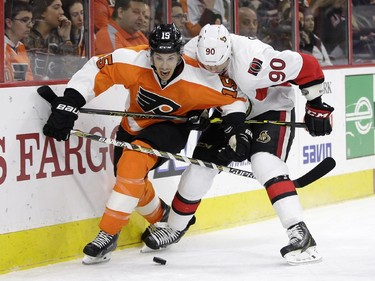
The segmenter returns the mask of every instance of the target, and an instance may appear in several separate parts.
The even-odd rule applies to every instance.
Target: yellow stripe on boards
[[[83,257],[82,251],[85,245],[93,240],[99,232],[98,224],[101,219],[89,219],[80,221],[45,227],[0,235],[1,254],[0,255],[0,274],[25,269],[51,264]],[[134,213],[131,217],[131,221],[128,226],[122,230],[118,243],[118,248],[132,247],[140,245],[140,235],[148,224],[140,215]]]
[[[83,256],[82,249],[89,242],[94,239],[99,230],[98,226],[99,218],[80,221],[17,232],[0,235],[1,252],[0,257],[0,274],[74,259],[78,259]],[[216,230],[250,223],[274,217],[275,213],[269,201],[265,189],[205,199],[201,203],[197,213],[197,222],[189,230],[188,235],[196,233]],[[368,170],[354,173],[324,178],[304,188],[298,190],[303,207],[310,208],[333,203],[373,195],[374,193],[374,170]],[[140,215],[133,213],[129,225],[122,230],[119,240],[119,249],[130,247],[140,246],[140,235],[148,224]]]

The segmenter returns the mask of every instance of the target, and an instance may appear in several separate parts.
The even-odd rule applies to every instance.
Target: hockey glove
[[[70,132],[73,128],[75,120],[78,118],[79,109],[85,104],[85,99],[74,89],[69,88],[65,90],[63,97],[57,97],[51,101],[51,114],[43,128],[44,135],[55,138],[58,141],[64,141],[69,140]]]
[[[223,118],[223,128],[228,144],[223,148],[219,150],[218,154],[218,158],[222,161],[226,161],[231,162],[233,161],[240,162],[248,159],[250,152],[250,146],[252,138],[252,134],[248,126],[244,124],[246,117],[245,113],[231,113]]]
[[[334,109],[334,108],[325,103],[323,103],[321,97],[319,97],[307,102],[305,109],[306,110],[304,119],[308,132],[313,136],[321,136],[328,135],[332,132],[332,127],[330,121],[330,116]]]
[[[220,150],[219,151],[218,156],[219,160],[231,162],[233,161],[237,162],[241,162],[249,158],[250,150],[250,146],[252,138],[252,134],[250,130],[247,125],[241,125],[236,128],[236,133],[229,138],[228,145]]]
[[[210,123],[210,122],[208,114],[208,110],[204,109],[206,110],[196,110],[190,111],[187,115],[188,119],[186,123],[186,127],[190,130],[193,130],[204,131],[209,127]]]

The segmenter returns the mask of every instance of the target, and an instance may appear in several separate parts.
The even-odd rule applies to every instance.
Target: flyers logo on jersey
[[[172,100],[166,98],[151,92],[147,91],[140,87],[138,91],[137,97],[136,100],[139,106],[141,107],[143,111],[147,113],[160,114],[168,114],[177,111],[181,106]]]
[[[248,73],[253,74],[251,75],[257,76],[257,75],[260,71],[262,67],[262,63],[263,63],[262,61],[256,58],[254,58],[250,65],[249,70],[248,68]]]

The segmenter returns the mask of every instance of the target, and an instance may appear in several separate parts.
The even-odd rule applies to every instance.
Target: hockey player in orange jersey
[[[69,81],[63,97],[59,97],[51,102],[52,112],[43,129],[44,134],[59,141],[68,139],[70,131],[78,117],[79,108],[115,84],[121,84],[130,91],[126,110],[134,112],[200,117],[200,111],[218,106],[221,110],[225,125],[235,128],[234,135],[237,145],[231,152],[241,159],[248,158],[248,145],[251,137],[243,124],[248,106],[247,99],[240,97],[235,83],[230,79],[211,74],[199,67],[197,61],[182,57],[183,46],[181,33],[174,24],[158,25],[151,33],[149,38],[150,46],[145,45],[129,48],[122,48],[103,56],[91,58]],[[159,221],[168,214],[169,207],[158,198],[148,177],[148,172],[162,163],[163,160],[155,156],[121,148],[115,148],[115,166],[116,182],[99,225],[100,231],[96,238],[84,248],[84,264],[97,263],[110,260],[111,252],[116,248],[118,236],[122,228],[128,224],[130,215],[135,210],[151,223]],[[205,124],[204,119],[190,118],[198,122],[177,123],[155,119],[140,119],[123,117],[116,139],[177,154],[185,147],[190,130],[200,127]]]

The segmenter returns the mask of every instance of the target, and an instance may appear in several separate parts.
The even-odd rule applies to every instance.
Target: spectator
[[[185,41],[189,36],[185,26],[185,23],[187,23],[187,14],[183,12],[181,3],[177,2],[178,1],[173,1],[172,4],[172,9],[171,13],[172,21],[181,32],[183,36],[183,40]]]
[[[316,16],[315,19],[316,27],[315,32],[322,40],[331,59],[332,63],[337,64],[348,63],[348,47],[347,14],[347,0],[327,0],[323,1],[319,0],[311,2],[310,6],[313,10]]]
[[[314,34],[314,29],[315,25],[314,16],[310,9],[306,9],[303,16],[304,21],[302,26],[300,44],[300,51],[306,53],[311,54],[319,61],[320,65],[325,66],[331,66],[332,64],[329,57],[325,47],[322,42],[318,36]]]
[[[198,35],[202,27],[207,24],[219,24],[223,23],[224,19],[225,12],[223,0],[181,0],[180,2],[182,6],[183,12],[188,14],[188,21],[185,25],[191,37]]]
[[[256,12],[252,9],[248,7],[242,7],[240,8],[239,9],[239,34],[244,36],[253,37],[257,37],[258,23],[257,16]]]
[[[5,45],[4,52],[4,79],[6,82],[32,80],[33,77],[30,65],[30,61],[27,55],[26,49],[21,40],[27,37],[30,33],[30,31],[34,23],[32,16],[32,7],[26,3],[9,0],[5,3],[4,10],[4,21],[5,25],[4,34],[5,32],[4,41]]]
[[[245,6],[240,8],[239,9],[239,34],[245,36],[258,38],[258,19],[256,12],[251,8]],[[264,35],[264,37],[260,40],[266,44],[270,44],[272,41],[269,35]]]
[[[258,15],[261,28],[259,31],[259,39],[266,43],[271,45],[275,49],[281,51],[286,50],[290,50],[293,48],[292,35],[292,13],[291,4],[290,0],[285,0],[278,3],[275,1],[266,1],[262,3],[258,10]]]
[[[64,13],[71,22],[72,23],[70,35],[70,39],[73,44],[76,48],[76,54],[81,57],[85,57],[85,42],[84,33],[85,29],[84,24],[84,15],[83,4],[82,0],[65,0],[63,4]]]
[[[28,51],[31,63],[34,79],[43,79],[43,80],[51,78],[58,79],[68,78],[71,73],[67,73],[64,58],[65,55],[74,55],[75,49],[70,39],[71,23],[64,14],[61,0],[33,0],[33,16],[35,20],[35,24],[31,30],[30,36],[24,39],[24,43]]]
[[[115,0],[94,0],[94,25],[95,33],[101,29],[101,28],[106,27],[112,15]]]
[[[109,53],[118,48],[134,46],[144,44],[148,44],[148,40],[141,31],[144,25],[145,17],[146,5],[143,0],[117,0],[115,4],[114,11],[108,25],[97,32],[95,43],[95,52],[97,55],[102,54]]]
[[[151,14],[151,10],[149,5],[147,4],[145,4],[145,12],[144,16],[145,18],[143,28],[141,30],[146,37],[148,37],[150,32],[150,28]]]
[[[353,51],[353,56],[354,62],[359,63],[370,62],[374,62],[375,58],[375,1],[372,1],[372,5],[369,0],[368,3],[358,3],[353,7],[352,14],[352,29]]]

